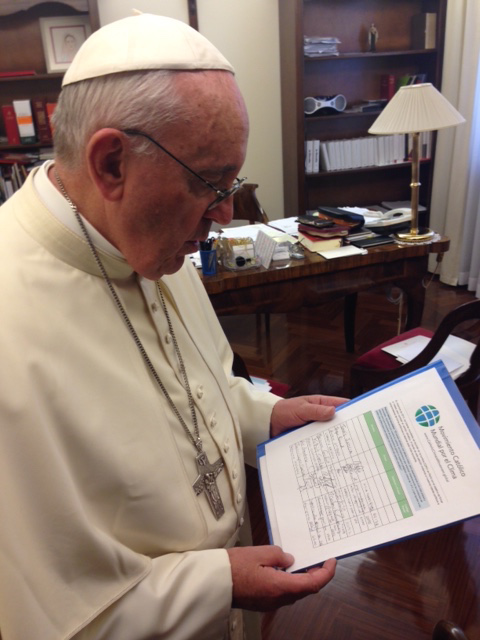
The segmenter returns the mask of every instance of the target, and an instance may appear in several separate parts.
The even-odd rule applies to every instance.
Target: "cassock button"
[[[151,305],[151,308],[152,312],[157,312],[159,308],[159,306],[157,302],[153,302]]]
[[[233,469],[232,473],[232,477],[234,480],[238,477],[238,473],[237,469]]]
[[[238,504],[240,504],[242,502],[243,498],[242,494],[239,492],[236,499]]]
[[[165,336],[165,340],[166,344],[170,344],[172,341],[172,337],[170,333],[167,333]]]
[[[230,445],[228,440],[224,442],[223,449],[224,453],[228,453],[229,449],[230,449]]]
[[[210,420],[210,426],[214,429],[217,424],[216,414],[213,414]]]
[[[242,525],[243,527],[243,525],[245,521],[245,520],[242,516],[239,521],[240,528]]]
[[[200,399],[203,397],[204,393],[204,389],[203,385],[199,385],[197,388],[196,393],[198,399]]]

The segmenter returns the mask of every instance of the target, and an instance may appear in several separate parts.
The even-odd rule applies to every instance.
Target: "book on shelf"
[[[13,105],[2,105],[2,115],[8,144],[13,146],[21,144],[20,139],[19,129],[18,128],[16,114]]]
[[[9,78],[27,76],[32,76],[37,74],[34,70],[19,70],[17,71],[0,71],[0,78]]]
[[[341,558],[432,531],[480,515],[480,428],[443,363],[438,361],[356,398],[337,409],[335,417],[326,422],[313,422],[260,445],[257,449],[258,467],[270,540],[296,559],[287,572],[296,572],[322,563],[330,557]]]
[[[46,109],[46,100],[41,98],[36,98],[31,101],[35,129],[38,142],[45,144],[51,143],[52,137]]]
[[[15,111],[21,144],[31,144],[36,142],[36,136],[33,119],[31,104],[30,100],[13,100],[13,106]]]
[[[305,141],[305,173],[313,173],[313,143],[314,141],[310,139]]]
[[[341,247],[343,243],[342,236],[337,236],[326,238],[313,235],[299,229],[298,232],[298,240],[301,245],[311,251],[317,253]]]
[[[380,99],[389,101],[394,95],[397,89],[396,83],[396,79],[395,75],[390,73],[391,74],[381,74],[380,79]]]
[[[314,173],[318,173],[320,169],[320,140],[313,140],[313,151],[312,168],[312,172]]]
[[[419,73],[417,74],[407,74],[399,76],[397,80],[397,89],[398,89],[404,86],[419,84],[425,83],[427,80],[427,73]]]
[[[344,170],[374,166],[381,166],[405,162],[405,134],[393,134],[386,136],[369,136],[348,139],[320,141],[321,170],[326,171]],[[425,140],[431,140],[431,132],[426,132]]]
[[[412,49],[434,49],[436,46],[436,29],[437,17],[436,13],[430,12],[412,15]]]

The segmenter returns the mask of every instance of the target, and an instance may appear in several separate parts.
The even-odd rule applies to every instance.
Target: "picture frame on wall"
[[[77,51],[90,34],[91,30],[88,16],[63,16],[59,17],[40,18],[39,20],[47,71],[49,73],[65,72]]]

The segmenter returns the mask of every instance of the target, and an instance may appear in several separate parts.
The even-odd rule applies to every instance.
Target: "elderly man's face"
[[[217,198],[215,192],[158,148],[153,156],[133,159],[121,214],[115,225],[115,243],[138,274],[150,279],[157,279],[163,275],[176,272],[182,265],[186,255],[197,251],[199,241],[206,239],[213,220],[223,226],[230,222],[233,214],[232,196],[209,211],[208,206]],[[210,72],[196,77],[190,74],[185,85],[186,99],[193,101],[195,116],[191,122],[177,124],[161,139],[153,132],[146,132],[197,173],[221,190],[230,189],[245,160],[248,132],[248,122],[244,104],[233,77],[227,73]]]

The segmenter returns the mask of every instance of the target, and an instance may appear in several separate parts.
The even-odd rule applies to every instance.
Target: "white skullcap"
[[[140,14],[110,23],[96,31],[84,42],[75,56],[64,76],[62,86],[78,82],[87,79],[126,71],[163,69],[182,70],[226,70],[234,73],[233,67],[219,51],[203,36],[184,22],[163,16],[148,14]]]

